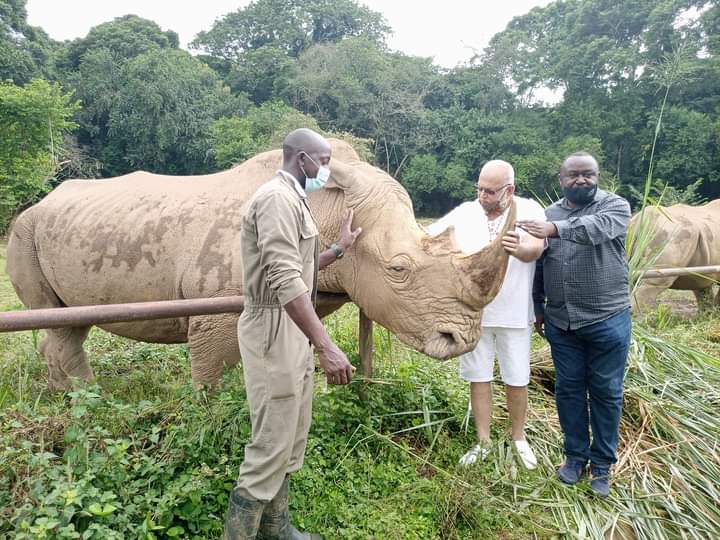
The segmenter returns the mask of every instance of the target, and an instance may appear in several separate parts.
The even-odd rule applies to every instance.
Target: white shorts
[[[499,361],[501,376],[504,383],[511,386],[527,386],[529,382],[530,370],[530,347],[532,331],[532,327],[522,328],[482,327],[482,335],[474,350],[461,356],[459,366],[459,374],[462,379],[471,382],[489,382],[493,381],[494,361],[496,353]]]

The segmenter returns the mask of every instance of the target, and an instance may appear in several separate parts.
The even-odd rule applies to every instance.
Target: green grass
[[[719,438],[717,415],[719,379],[720,321],[712,316],[688,319],[659,311],[651,331],[638,335],[628,376],[621,459],[613,495],[607,502],[594,498],[585,484],[570,489],[557,483],[553,471],[561,458],[561,438],[551,393],[553,373],[545,345],[536,337],[528,431],[541,463],[537,471],[523,470],[508,445],[508,420],[501,388],[496,388],[493,455],[486,462],[464,470],[456,461],[474,442],[474,429],[464,429],[468,388],[457,378],[455,361],[439,363],[405,347],[383,328],[375,328],[375,375],[369,384],[359,377],[348,387],[329,387],[317,374],[313,424],[303,470],[292,478],[291,511],[298,527],[323,533],[326,538],[452,539],[598,538],[630,529],[637,538],[720,538],[720,521],[710,499],[717,489],[720,465],[715,441]],[[137,343],[93,329],[87,344],[98,384],[65,396],[46,392],[47,368],[35,351],[36,333],[0,334],[0,538],[78,538],[128,538],[219,538],[230,488],[236,476],[250,428],[241,369],[227,370],[221,390],[211,396],[195,393],[191,388],[187,347]],[[348,305],[325,321],[333,338],[357,365],[357,308]],[[0,245],[0,311],[21,308],[4,273],[4,247]],[[360,401],[357,390],[367,384],[368,402]],[[707,353],[691,353],[691,346]]]

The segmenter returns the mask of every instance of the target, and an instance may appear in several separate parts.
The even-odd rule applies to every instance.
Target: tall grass
[[[642,280],[644,272],[654,267],[660,255],[672,238],[668,239],[665,243],[654,242],[657,231],[657,226],[650,216],[659,214],[663,214],[668,220],[672,221],[669,215],[662,210],[663,191],[654,202],[650,195],[653,187],[653,176],[656,145],[661,132],[662,121],[671,88],[688,73],[689,63],[686,50],[680,48],[671,53],[665,55],[664,59],[654,68],[654,77],[659,90],[663,92],[663,97],[654,130],[646,179],[644,186],[641,208],[628,232],[627,245],[631,295],[634,296]]]

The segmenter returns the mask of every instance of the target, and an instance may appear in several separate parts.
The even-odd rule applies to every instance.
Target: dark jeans
[[[545,321],[545,332],[550,345],[556,372],[555,392],[557,409],[564,436],[564,452],[568,458],[585,463],[589,460],[594,466],[607,467],[615,462],[623,400],[623,384],[626,361],[631,337],[631,317],[628,309],[603,321],[575,330],[563,330]],[[589,433],[590,424],[592,428],[592,444]]]

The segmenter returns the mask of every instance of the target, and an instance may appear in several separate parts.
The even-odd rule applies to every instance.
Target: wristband
[[[330,248],[333,252],[336,258],[336,259],[340,259],[344,256],[344,251],[342,249],[338,244],[334,243],[330,245]]]

